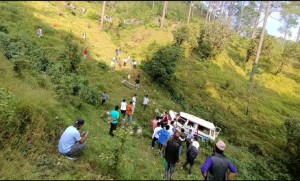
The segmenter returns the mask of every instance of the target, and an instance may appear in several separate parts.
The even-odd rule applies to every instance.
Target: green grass
[[[127,141],[119,171],[118,179],[162,179],[164,168],[163,158],[154,150],[150,149],[151,140],[150,122],[155,116],[154,110],[157,108],[161,111],[170,109],[188,112],[212,122],[223,129],[219,137],[227,143],[226,154],[238,168],[237,179],[269,179],[290,178],[283,161],[286,155],[284,149],[286,142],[283,120],[287,117],[299,117],[300,100],[299,83],[298,79],[300,74],[296,67],[288,66],[283,73],[277,76],[264,72],[256,76],[252,94],[248,90],[247,81],[252,62],[242,65],[245,55],[246,42],[241,38],[237,38],[230,42],[225,51],[214,60],[205,62],[186,60],[179,61],[175,75],[177,81],[173,88],[184,97],[184,107],[173,101],[171,95],[154,82],[141,69],[117,68],[113,73],[98,66],[99,61],[109,64],[116,48],[121,45],[122,51],[121,57],[130,55],[135,57],[139,66],[142,60],[151,55],[149,45],[154,42],[159,46],[173,41],[172,32],[175,26],[169,26],[164,30],[160,30],[156,27],[146,26],[126,27],[118,30],[119,36],[113,31],[107,29],[109,24],[105,21],[105,31],[99,31],[99,22],[91,17],[100,13],[102,3],[72,2],[77,6],[76,17],[65,9],[66,2],[52,2],[50,7],[46,6],[48,2],[4,2],[0,4],[0,15],[2,20],[8,27],[10,34],[24,34],[37,41],[44,49],[48,57],[55,62],[64,46],[64,37],[71,32],[82,51],[85,46],[89,47],[90,55],[88,59],[80,64],[80,73],[88,79],[89,83],[96,87],[98,93],[107,91],[110,97],[104,106],[91,106],[76,98],[72,99],[82,105],[80,109],[72,104],[65,104],[56,98],[50,79],[26,69],[20,79],[13,71],[13,64],[0,53],[0,88],[4,88],[18,98],[17,110],[31,119],[25,126],[28,131],[23,135],[15,134],[4,142],[5,148],[0,154],[1,166],[0,171],[0,179],[113,179],[116,175],[109,170],[110,159],[115,148],[121,141],[117,138],[111,138],[108,133],[109,124],[104,112],[120,104],[123,98],[130,100],[134,93],[138,93],[138,101],[136,111],[133,117],[143,129],[143,136],[130,136]],[[66,127],[72,124],[79,116],[87,120],[82,130],[90,130],[90,135],[87,141],[87,148],[75,163],[60,156],[57,150],[57,143],[60,135]],[[176,167],[174,179],[202,179],[199,168],[207,156],[211,154],[211,145],[206,143],[201,143],[200,153],[193,170],[193,177],[187,178],[187,172],[179,169],[182,162]],[[134,8],[140,6],[139,2],[116,2],[115,8],[107,6],[107,12],[110,16],[118,18],[125,17],[133,17],[127,13],[116,15],[117,11],[125,7]],[[141,74],[141,89],[136,91],[121,84],[120,80],[130,74],[132,83],[137,74]],[[135,12],[143,19],[151,18],[152,2],[148,2],[145,12]],[[169,12],[175,14],[181,11],[188,13],[188,5],[180,6],[179,10],[174,10],[178,4],[170,2]],[[151,102],[146,111],[142,111],[142,98],[148,93]],[[44,27],[44,37],[39,40],[36,36],[36,30],[39,25]],[[245,115],[248,97],[250,96],[249,115]],[[87,13],[81,14],[78,9],[84,5],[87,9]],[[16,121],[22,125],[27,121],[22,117]],[[83,32],[87,33],[87,40],[83,41],[81,36]],[[195,22],[197,17],[199,12],[194,12]],[[45,83],[45,88],[41,87],[41,82]],[[154,2],[158,9],[159,2]],[[179,159],[184,162],[184,155]],[[57,13],[62,11],[62,17]]]

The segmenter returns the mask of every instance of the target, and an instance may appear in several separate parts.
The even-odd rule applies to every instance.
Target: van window
[[[183,117],[179,117],[178,120],[178,122],[182,125],[184,125],[187,120],[184,118]]]
[[[209,129],[207,129],[207,128],[200,125],[198,125],[198,130],[199,130],[204,133],[208,135],[209,135]]]
[[[190,121],[189,121],[187,125],[193,127],[194,128],[195,123]]]

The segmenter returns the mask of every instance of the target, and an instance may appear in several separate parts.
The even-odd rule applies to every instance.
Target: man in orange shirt
[[[133,108],[133,103],[134,102],[130,101],[130,105],[129,103],[126,107],[126,117],[125,126],[130,119],[130,124],[132,124],[132,120]]]

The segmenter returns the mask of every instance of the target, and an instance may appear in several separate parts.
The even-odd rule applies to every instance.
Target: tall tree
[[[191,0],[190,5],[188,16],[187,24],[189,24],[190,19],[191,15],[192,8],[193,4],[193,0],[192,2]]]
[[[161,24],[160,29],[164,28],[163,27],[165,18],[167,5],[167,1],[164,1],[163,8],[162,16],[161,20]]]
[[[106,1],[103,1],[102,11],[101,16],[100,27],[100,31],[101,29],[102,31],[104,18],[105,10]]]
[[[229,7],[228,5],[228,10],[227,25],[230,26],[231,26],[232,19],[234,6],[235,2],[233,1],[231,1]]]
[[[209,2],[206,14],[205,25],[205,27],[208,21],[208,18],[210,13],[211,7],[212,2],[210,0]]]
[[[260,15],[263,8],[263,1],[260,1],[259,9],[255,18],[255,20],[253,30],[251,37],[251,39],[254,39],[257,29],[257,27],[259,23]]]
[[[278,30],[280,30],[278,31],[284,34],[284,40],[283,45],[285,41],[287,37],[288,36],[292,36],[291,28],[296,27],[298,24],[297,20],[297,16],[293,14],[291,14],[288,12],[281,12],[281,17],[280,19],[282,23],[282,27],[281,25]]]
[[[263,42],[266,28],[266,26],[269,14],[270,9],[270,5],[271,3],[269,0],[267,3],[267,7],[265,12],[265,16],[262,29],[261,35],[258,48],[256,55],[255,62],[254,62],[252,70],[250,76],[250,81],[253,81],[254,75],[257,69],[257,66],[260,55]]]
[[[241,5],[239,12],[239,16],[237,26],[236,31],[239,35],[242,20],[243,16],[244,6],[245,1],[243,1],[242,0]]]

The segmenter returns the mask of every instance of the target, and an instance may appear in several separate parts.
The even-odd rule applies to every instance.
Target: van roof
[[[215,128],[214,124],[205,120],[190,114],[184,112],[180,112],[180,116],[181,116],[189,120],[193,121],[198,124],[209,129],[215,130]]]

